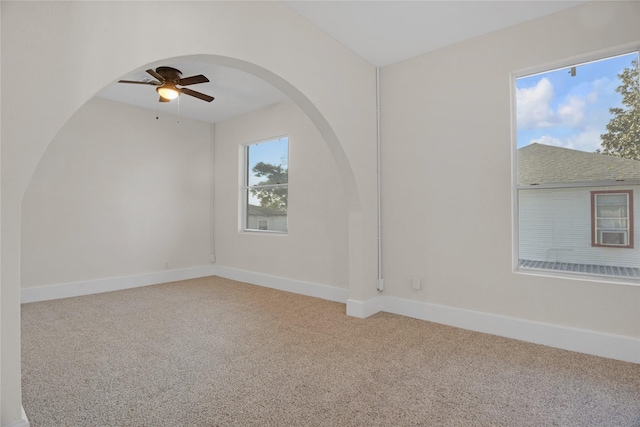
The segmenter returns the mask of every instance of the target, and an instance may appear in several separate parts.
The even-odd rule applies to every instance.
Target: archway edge
[[[355,214],[360,212],[361,206],[358,188],[353,170],[341,142],[329,122],[311,100],[302,93],[299,89],[279,75],[263,67],[251,62],[233,57],[210,54],[194,54],[161,59],[147,63],[132,69],[126,73],[139,70],[144,70],[168,63],[186,61],[209,63],[223,66],[245,72],[260,78],[275,87],[291,99],[309,118],[316,127],[324,139],[335,161],[344,185],[349,205],[349,212]],[[31,181],[38,165],[31,171],[25,189]],[[85,102],[78,106],[72,115],[80,109],[81,107],[93,97],[89,97]],[[42,158],[44,151],[38,159],[38,163]],[[20,195],[24,198],[26,191]],[[55,138],[56,132],[49,143]],[[117,76],[115,80],[124,76]]]
[[[138,69],[147,69],[161,63],[184,61],[190,61],[216,64],[243,71],[260,78],[278,89],[291,99],[309,118],[314,124],[324,139],[333,156],[344,184],[349,203],[349,212],[358,212],[361,208],[360,199],[357,185],[352,168],[340,141],[335,132],[325,117],[309,98],[304,95],[297,87],[273,72],[256,64],[243,60],[226,56],[207,54],[197,54],[163,59],[163,60],[146,64]]]

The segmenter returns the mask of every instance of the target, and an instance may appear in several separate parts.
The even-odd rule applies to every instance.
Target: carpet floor
[[[640,427],[640,366],[479,333],[385,313],[359,320],[345,315],[345,305],[215,277],[211,277],[107,293],[22,305],[22,352],[23,404],[32,427],[155,426],[600,426]]]

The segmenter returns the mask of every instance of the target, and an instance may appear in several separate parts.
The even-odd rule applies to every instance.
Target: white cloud
[[[590,126],[582,132],[574,134],[568,137],[557,137],[546,135],[536,139],[532,139],[530,143],[537,143],[554,146],[589,152],[594,152],[599,148],[601,148],[600,132],[596,127]]]
[[[540,128],[549,127],[553,125],[552,120],[554,113],[550,105],[550,103],[554,96],[553,84],[545,77],[540,80],[534,87],[528,88],[517,89],[516,93],[517,105],[517,119],[518,127],[523,129]]]
[[[573,94],[568,94],[559,100],[553,100],[556,95],[553,84],[544,76],[534,87],[517,89],[517,121],[519,129],[530,129],[567,128],[586,134],[592,133],[591,127],[596,126],[601,127],[602,133],[606,124],[610,118],[608,105],[614,105],[616,96],[615,92],[618,82],[608,78],[602,78],[574,87]]]
[[[587,103],[583,97],[572,96],[568,96],[562,104],[558,108],[557,113],[559,124],[562,125],[572,127],[579,127],[584,123],[585,115],[585,110]]]
[[[557,138],[549,135],[545,135],[536,139],[532,139],[529,143],[537,143],[545,145],[552,146],[568,148],[574,148],[570,144],[568,140],[564,139]]]
[[[597,79],[592,82],[593,90],[589,95],[590,99],[588,100],[591,102],[596,102],[598,99],[600,94],[606,94],[610,95],[615,94],[616,89],[620,83],[620,81],[616,79],[611,79],[607,77],[604,77]]]

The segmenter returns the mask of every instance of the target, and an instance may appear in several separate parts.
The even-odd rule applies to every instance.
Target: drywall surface
[[[153,2],[3,2],[2,6],[2,121],[1,288],[1,383],[2,411],[0,425],[20,420],[20,244],[22,199],[38,162],[55,136],[78,109],[105,86],[132,71],[162,65],[173,59],[212,62],[249,72],[271,83],[299,105],[317,126],[335,159],[349,197],[349,291],[355,298],[364,299],[375,293],[376,262],[375,177],[375,71],[373,66],[279,2]],[[159,25],[168,16],[180,16],[170,27]]]
[[[459,308],[630,337],[640,337],[640,286],[522,275],[512,272],[512,162],[510,73],[632,43],[640,44],[640,2],[589,2],[575,8],[436,51],[383,69],[381,73],[383,228],[385,295]],[[411,277],[422,278],[422,290],[411,289]]]
[[[22,206],[21,282],[23,288],[148,273],[163,270],[208,265],[211,245],[211,228],[212,166],[211,161],[212,139],[210,124],[169,115],[157,117],[155,112],[95,97],[77,111],[56,136],[43,156],[25,194]]]
[[[348,288],[348,204],[343,184],[334,161],[324,141],[315,126],[293,102],[286,101],[249,114],[216,124],[214,132],[215,184],[215,203],[214,227],[216,261],[218,265],[338,287]],[[287,135],[289,139],[288,232],[284,234],[244,232],[241,220],[241,192],[243,167],[241,146]]]

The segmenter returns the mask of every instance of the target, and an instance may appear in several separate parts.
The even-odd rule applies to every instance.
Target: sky
[[[632,59],[638,59],[638,52],[576,66],[576,76],[571,76],[570,67],[524,77],[516,79],[516,98],[517,148],[534,143],[557,146],[594,153],[601,146],[600,135],[606,132],[606,126],[612,117],[609,108],[616,107],[624,107],[621,102],[622,96],[614,90],[622,83],[617,76],[623,69],[631,66]]]
[[[285,137],[262,143],[254,144],[249,146],[248,173],[248,185],[255,185],[264,180],[264,177],[257,177],[252,171],[252,169],[257,163],[262,162],[277,165],[281,165],[287,168],[288,164],[288,137]]]

